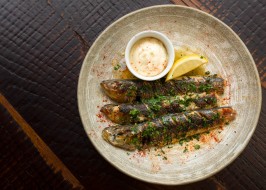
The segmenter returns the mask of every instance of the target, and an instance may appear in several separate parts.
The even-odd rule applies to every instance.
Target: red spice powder
[[[104,116],[100,113],[99,113],[97,115],[96,113],[97,118],[98,118],[100,119],[96,121],[99,122],[103,123],[107,122],[107,121]]]
[[[217,136],[215,133],[211,132],[210,135],[215,141],[216,142],[220,143],[219,142],[221,141]]]

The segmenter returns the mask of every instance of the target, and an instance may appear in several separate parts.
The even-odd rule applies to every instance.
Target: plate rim
[[[180,5],[173,5],[170,4],[166,5],[159,5],[151,6],[139,9],[131,12],[123,16],[117,20],[113,22],[103,30],[93,43],[86,54],[81,67],[79,75],[77,92],[78,106],[79,113],[82,123],[82,125],[86,133],[92,144],[99,154],[109,163],[117,169],[123,173],[138,180],[154,184],[167,185],[183,185],[203,180],[212,176],[216,174],[225,168],[229,165],[244,151],[251,139],[258,124],[261,111],[262,103],[262,94],[261,83],[258,71],[256,65],[252,56],[245,44],[241,39],[229,26],[219,19],[212,15],[201,10],[191,7]],[[83,104],[81,101],[81,94],[83,87],[81,86],[81,82],[83,78],[82,76],[84,72],[85,62],[90,54],[92,50],[97,43],[104,34],[112,27],[126,18],[132,15],[152,9],[161,8],[168,8],[173,7],[195,11],[208,17],[210,17],[221,24],[231,32],[241,44],[245,50],[252,63],[253,69],[254,67],[256,77],[256,81],[259,87],[258,89],[259,93],[258,102],[259,100],[259,106],[257,107],[255,119],[256,122],[252,129],[248,134],[246,139],[243,143],[239,151],[235,154],[224,164],[220,167],[215,169],[214,171],[207,174],[196,179],[190,179],[185,182],[168,183],[155,181],[150,181],[143,179],[124,170],[120,168],[113,163],[106,157],[104,156],[91,139],[85,126],[86,126],[84,119],[82,116],[82,108]]]

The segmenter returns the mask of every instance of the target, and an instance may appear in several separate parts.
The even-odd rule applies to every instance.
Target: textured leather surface
[[[263,103],[261,117],[257,128],[248,146],[235,162],[212,178],[186,186],[170,187],[148,184],[129,177],[118,171],[102,158],[91,144],[82,126],[77,107],[77,83],[82,62],[88,49],[99,34],[110,24],[122,16],[134,10],[151,5],[169,3],[169,1],[142,1],[118,0],[90,1],[86,0],[74,1],[67,0],[63,1],[50,0],[46,1],[22,1],[16,0],[12,1],[2,0],[0,4],[0,91],[10,102],[83,185],[87,189],[166,189],[221,188],[262,189],[266,186],[265,175],[265,135],[266,91],[263,87]],[[5,189],[20,187],[26,189],[30,187],[34,189],[68,189],[72,187],[66,182],[62,182],[62,178],[47,166],[23,134],[13,128],[20,128],[13,123],[9,123],[12,119],[4,108],[1,108],[1,138],[4,142],[0,151],[1,158],[0,162],[8,172],[0,171],[0,185]],[[246,44],[253,56],[259,71],[263,86],[265,87],[266,49],[265,37],[266,33],[265,8],[266,2],[261,0],[237,1],[192,1],[176,1],[180,4],[196,7],[217,16],[232,28]],[[8,135],[2,135],[9,130]],[[13,154],[17,159],[12,158]]]

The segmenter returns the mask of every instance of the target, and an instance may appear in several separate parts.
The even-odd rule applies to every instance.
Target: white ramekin
[[[159,32],[150,30],[148,30],[139,33],[132,37],[131,39],[126,46],[125,55],[126,64],[129,70],[132,74],[138,78],[143,80],[150,81],[156,80],[163,77],[168,73],[172,66],[174,61],[174,56],[175,56],[174,52],[174,48],[173,45],[166,35],[163,34]],[[167,51],[168,55],[168,62],[167,66],[162,72],[157,75],[149,77],[145,76],[142,75],[136,72],[132,67],[130,61],[130,52],[133,45],[139,40],[147,37],[153,37],[161,41],[164,45]]]

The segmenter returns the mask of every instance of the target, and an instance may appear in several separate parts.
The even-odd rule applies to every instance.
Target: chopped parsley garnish
[[[138,138],[139,137],[134,136],[136,137],[132,138],[131,143],[135,145],[139,150],[140,147],[140,142]]]
[[[205,74],[206,75],[210,75],[210,71],[206,71]]]
[[[200,145],[196,144],[195,146],[194,144],[194,148],[197,150],[200,149]]]
[[[188,150],[186,146],[184,150],[183,149],[183,153],[189,152],[188,151]]]
[[[136,134],[138,130],[137,125],[136,125],[132,127],[131,130],[134,134]]]
[[[133,85],[134,86],[130,86],[129,89],[132,90],[137,90],[137,87]]]
[[[117,70],[121,67],[118,63],[115,67],[114,65],[114,70]]]
[[[199,91],[202,92],[206,92],[204,91],[208,92],[213,88],[212,85],[208,84],[201,84],[199,87]]]
[[[188,90],[190,91],[194,91],[192,92],[196,91],[196,85],[192,83],[189,83],[188,86]]]
[[[158,128],[154,127],[152,122],[149,122],[147,128],[143,131],[141,136],[144,138],[150,139],[149,138],[153,139],[158,137],[160,134],[160,132],[156,129]],[[150,140],[149,143],[154,143],[153,140]]]
[[[216,114],[212,116],[212,120],[215,120],[219,118],[220,116],[219,112],[218,114],[217,112]]]
[[[133,118],[137,117],[140,112],[138,111],[140,110],[138,110],[134,108],[135,109],[132,109],[129,113]]]
[[[198,142],[200,138],[200,134],[196,134],[191,137],[195,139],[196,139]]]

